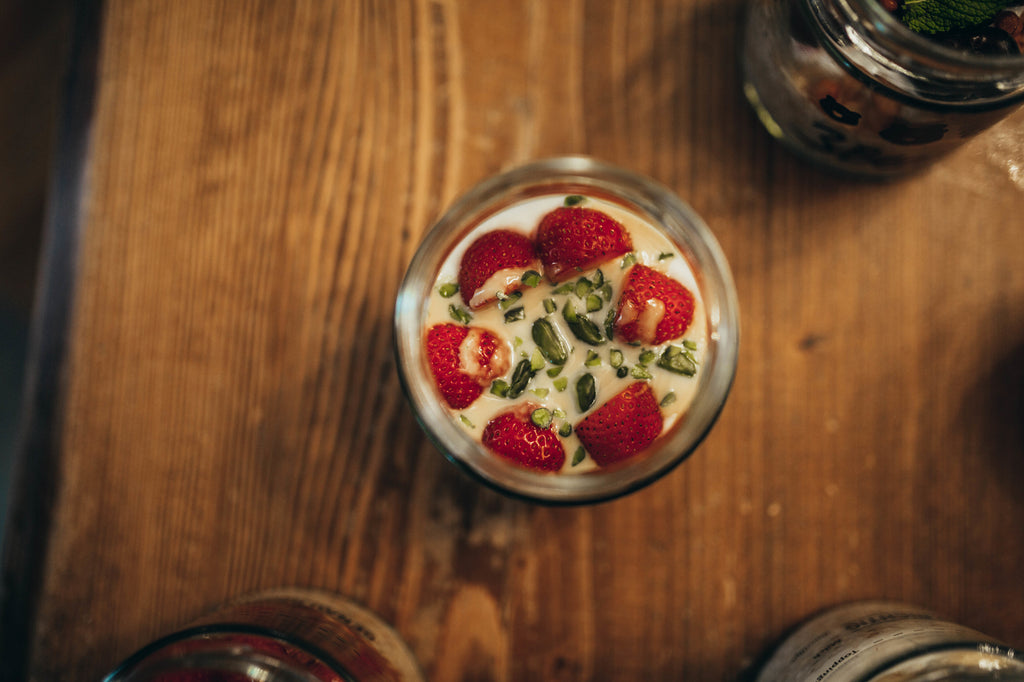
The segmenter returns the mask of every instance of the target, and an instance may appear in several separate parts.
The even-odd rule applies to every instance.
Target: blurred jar
[[[120,664],[103,682],[421,682],[423,678],[411,652],[395,631],[372,612],[346,599],[318,591],[289,589],[260,593],[228,603],[183,629],[147,645]]]
[[[824,612],[810,619],[785,638],[758,674],[757,682],[958,682],[988,681],[1024,682],[1024,654],[970,628],[948,621],[929,611],[900,603],[884,601],[867,601],[843,605]]]
[[[1024,99],[1024,55],[979,54],[955,49],[905,27],[876,0],[752,0],[741,42],[744,92],[767,131],[786,145],[811,160],[848,174],[876,177],[894,176],[920,169],[1011,113]]]

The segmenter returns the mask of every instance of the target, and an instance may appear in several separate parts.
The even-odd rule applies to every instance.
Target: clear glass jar
[[[411,652],[396,632],[375,614],[349,600],[328,593],[310,590],[282,589],[244,597],[224,605],[181,630],[156,640],[130,656],[105,678],[103,682],[422,682],[423,678]]]
[[[1017,651],[979,632],[945,619],[926,609],[890,601],[865,601],[842,605],[822,612],[801,625],[783,640],[758,673],[757,682],[947,682],[985,681],[1024,682],[1024,652]]]
[[[920,169],[1012,112],[1024,99],[1024,55],[982,55],[958,51],[908,29],[876,0],[752,0],[745,24],[741,56],[745,94],[768,132],[806,158],[848,174],[873,177],[893,176]]]
[[[723,407],[736,370],[739,336],[738,301],[728,264],[714,236],[699,216],[668,189],[647,178],[587,157],[573,156],[538,161],[485,180],[456,201],[426,235],[411,262],[396,301],[394,335],[396,357],[403,388],[416,417],[430,439],[450,461],[484,483],[504,493],[532,501],[556,504],[592,503],[628,493],[654,481],[685,459],[703,440]],[[545,473],[518,467],[487,451],[440,397],[428,366],[424,340],[431,297],[436,295],[439,271],[466,243],[472,230],[483,228],[504,209],[554,195],[587,195],[614,204],[665,237],[693,271],[704,305],[701,321],[708,343],[696,378],[694,397],[683,418],[661,437],[640,457],[616,467],[598,468],[580,473]]]

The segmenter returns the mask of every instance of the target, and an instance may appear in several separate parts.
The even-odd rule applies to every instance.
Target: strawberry
[[[642,264],[637,264],[631,268],[623,284],[613,328],[618,337],[627,342],[638,342],[650,345],[659,345],[667,341],[681,337],[687,330],[693,319],[695,303],[694,295],[679,282],[660,272]]]
[[[594,268],[606,262],[633,250],[631,238],[622,224],[599,210],[581,207],[566,207],[562,206],[543,216],[537,231],[537,250],[544,267],[544,273],[551,282],[559,282],[571,278],[578,272]]]
[[[533,242],[528,236],[509,230],[495,230],[481,235],[467,248],[462,257],[458,275],[459,289],[463,299],[471,309],[478,309],[496,299],[498,292],[507,294],[522,288],[521,276],[528,269],[540,269]]]
[[[510,352],[507,346],[495,335],[486,329],[459,325],[451,323],[442,323],[428,329],[425,343],[430,368],[439,390],[447,404],[453,409],[462,409],[471,405],[494,378],[501,376],[508,370],[510,363]]]
[[[658,403],[649,384],[639,381],[633,383],[595,410],[576,426],[576,433],[586,450],[598,465],[605,466],[629,458],[649,447],[660,434],[663,427],[663,420]]]
[[[523,403],[508,411],[499,414],[489,421],[485,427],[482,436],[482,444],[493,452],[520,466],[537,471],[554,472],[560,471],[565,461],[565,453],[563,445],[553,426],[543,428],[536,425],[531,418],[532,412],[540,407],[532,403]]]

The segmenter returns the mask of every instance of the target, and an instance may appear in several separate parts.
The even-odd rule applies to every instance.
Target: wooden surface
[[[86,39],[66,108],[62,160],[51,213],[46,287],[39,305],[32,427],[5,565],[3,656],[6,675],[37,680],[94,680],[131,651],[234,595],[283,584],[325,588],[360,600],[396,626],[433,680],[731,680],[744,678],[776,638],[810,612],[846,600],[882,596],[916,602],[1018,646],[1024,644],[1024,175],[1024,117],[1018,114],[922,175],[882,185],[828,177],[782,151],[759,127],[740,93],[735,55],[739,0],[508,2],[422,0],[297,3],[110,1],[76,30],[95,39],[95,69]],[[675,189],[710,223],[731,263],[740,295],[743,340],[735,388],[714,431],[689,462],[648,488],[620,500],[581,509],[532,506],[483,489],[442,459],[422,435],[400,393],[390,345],[390,315],[399,280],[423,232],[457,194],[490,174],[528,160],[567,152],[586,153],[652,176]]]

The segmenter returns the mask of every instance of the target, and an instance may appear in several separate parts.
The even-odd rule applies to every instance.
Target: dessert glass
[[[1024,100],[1024,55],[982,55],[955,50],[907,28],[876,0],[752,0],[740,44],[745,94],[765,128],[785,145],[810,160],[851,175],[871,177],[894,176],[920,169],[1009,114]]]
[[[395,354],[404,391],[422,429],[447,459],[485,484],[512,496],[543,503],[560,504],[591,503],[619,496],[645,486],[671,470],[693,452],[712,426],[723,407],[736,371],[739,337],[738,302],[730,270],[719,245],[702,219],[670,190],[647,178],[584,156],[568,156],[534,162],[483,181],[457,200],[425,236],[408,268],[397,297],[394,322]],[[442,263],[475,226],[507,207],[532,198],[560,194],[590,196],[616,204],[651,225],[676,246],[694,274],[703,304],[707,344],[694,397],[685,415],[642,456],[620,466],[575,473],[543,473],[516,466],[487,451],[457,420],[441,399],[428,366],[423,339],[428,322],[427,309]]]
[[[396,632],[375,614],[347,599],[316,590],[280,589],[246,596],[223,605],[183,629],[152,642],[130,656],[105,678],[103,682],[421,682],[423,678],[412,654]]]

